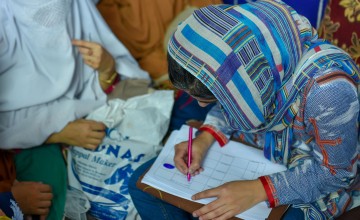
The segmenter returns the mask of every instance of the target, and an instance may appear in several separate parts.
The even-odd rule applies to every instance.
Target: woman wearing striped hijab
[[[174,86],[187,92],[203,106],[211,102],[218,102],[209,113],[200,131],[204,131],[193,141],[192,165],[188,168],[184,160],[187,156],[187,141],[176,145],[175,164],[182,173],[196,175],[202,171],[201,164],[208,148],[216,140],[223,146],[228,142],[226,135],[236,135],[249,143],[263,149],[264,156],[273,162],[283,164],[289,167],[286,171],[265,176],[249,181],[234,181],[199,193],[193,196],[194,200],[210,197],[217,197],[214,201],[193,212],[193,216],[203,219],[227,219],[250,208],[259,202],[266,201],[270,208],[285,204],[292,204],[286,215],[290,219],[331,219],[356,206],[355,198],[359,193],[359,177],[357,168],[359,164],[358,130],[359,102],[358,95],[359,71],[350,56],[340,49],[320,39],[307,20],[281,1],[273,1],[269,0],[234,6],[226,5],[209,6],[196,11],[190,17],[180,24],[169,42],[168,49],[169,69],[170,79]]]

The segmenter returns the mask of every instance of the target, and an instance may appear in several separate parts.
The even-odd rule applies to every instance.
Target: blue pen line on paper
[[[168,163],[164,163],[163,166],[166,168],[170,169],[174,169],[176,167],[173,165]]]

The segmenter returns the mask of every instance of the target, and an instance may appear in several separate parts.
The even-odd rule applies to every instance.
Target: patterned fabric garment
[[[0,150],[0,220],[11,219],[6,217],[7,216],[17,220],[23,219],[23,215],[14,198],[11,192],[11,188],[16,178],[15,167],[13,159],[13,152]]]
[[[60,131],[70,122],[85,116],[105,103],[107,98],[100,86],[98,78],[98,71],[88,66],[84,61],[78,49],[72,45],[71,40],[76,39],[96,42],[102,45],[111,55],[114,59],[116,64],[116,71],[124,78],[138,78],[149,79],[148,74],[139,67],[136,61],[122,43],[115,37],[98,12],[93,2],[89,0],[36,0],[32,1],[22,0],[0,0],[0,94],[0,149],[22,149],[41,145],[52,133]]]
[[[307,20],[282,2],[266,1],[257,2],[235,6],[224,5],[207,7],[197,11],[180,25],[170,41],[168,50],[170,55],[189,71],[202,81],[214,94],[220,102],[229,125],[235,130],[253,133],[266,133],[265,156],[274,161],[287,163],[291,141],[291,130],[289,126],[297,111],[299,92],[311,76],[320,69],[338,65],[358,83],[359,77],[355,72],[356,66],[349,56],[334,46],[316,39],[316,35]],[[307,48],[307,54],[303,53]]]
[[[270,207],[282,204],[311,204],[316,202],[318,210],[324,211],[331,207],[329,212],[320,214],[324,219],[338,215],[351,207],[351,197],[358,182],[356,178],[359,149],[357,148],[359,103],[358,96],[359,70],[352,59],[342,50],[322,40],[317,39],[317,35],[307,20],[281,1],[257,1],[257,2],[235,6],[223,5],[206,7],[197,11],[180,25],[170,41],[168,51],[176,61],[208,87],[218,100],[218,104],[210,112],[201,130],[209,131],[222,145],[227,142],[225,134],[240,132],[247,134],[255,134],[264,149],[264,155],[270,160],[288,165],[287,171],[260,178],[267,192]],[[307,144],[299,145],[295,142],[302,140]]]

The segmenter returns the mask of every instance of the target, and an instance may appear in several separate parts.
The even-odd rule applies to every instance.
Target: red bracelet
[[[114,81],[111,86],[108,87],[105,91],[106,94],[110,94],[114,89],[116,85],[120,80],[120,77],[118,73]]]

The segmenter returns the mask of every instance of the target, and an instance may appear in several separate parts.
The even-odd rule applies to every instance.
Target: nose
[[[201,107],[205,107],[211,103],[207,103],[199,101],[198,100],[198,105]]]

